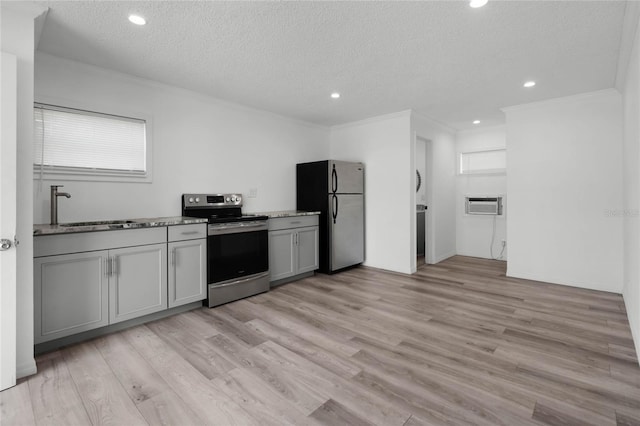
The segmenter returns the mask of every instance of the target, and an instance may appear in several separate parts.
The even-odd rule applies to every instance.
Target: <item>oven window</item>
[[[208,241],[208,283],[214,283],[268,271],[268,231],[262,231],[246,232],[209,236]]]

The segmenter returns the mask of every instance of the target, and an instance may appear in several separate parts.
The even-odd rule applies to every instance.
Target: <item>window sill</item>
[[[145,173],[112,172],[106,171],[81,171],[59,170],[49,170],[45,169],[41,172],[39,166],[34,166],[33,175],[34,181],[44,180],[49,181],[70,181],[101,182],[143,183],[152,183],[152,175],[150,170]]]

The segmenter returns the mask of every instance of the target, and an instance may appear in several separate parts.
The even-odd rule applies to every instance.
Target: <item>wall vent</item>
[[[502,215],[502,197],[465,197],[465,213],[469,215]]]

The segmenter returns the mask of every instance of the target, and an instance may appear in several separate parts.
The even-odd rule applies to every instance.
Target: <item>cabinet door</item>
[[[287,229],[289,230],[269,231],[269,259],[270,281],[274,281],[289,277],[296,274],[296,258],[297,252],[294,248],[294,244],[295,230]]]
[[[168,245],[170,258],[169,275],[169,298],[168,302],[169,308],[205,299],[207,288],[207,273],[206,264],[207,260],[206,247],[206,238],[186,241],[169,243]]]
[[[109,312],[109,320],[110,324],[123,321],[162,310],[167,308],[167,244],[154,244],[143,246],[119,249],[109,251],[112,268],[109,284],[110,303]]]
[[[296,238],[298,252],[297,261],[297,273],[311,272],[319,268],[318,249],[319,231],[317,226],[312,227],[300,228],[296,230],[297,234],[297,240]]]
[[[108,325],[108,270],[106,266],[108,252],[104,250],[84,253],[34,258],[34,300],[35,340],[36,344]]]

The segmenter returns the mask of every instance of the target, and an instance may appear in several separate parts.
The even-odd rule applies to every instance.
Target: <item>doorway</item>
[[[434,248],[432,218],[434,209],[433,200],[433,181],[432,152],[432,141],[416,135],[415,142],[415,152],[416,186],[415,190],[416,230],[415,240],[416,248],[416,267],[426,264],[433,263]]]

